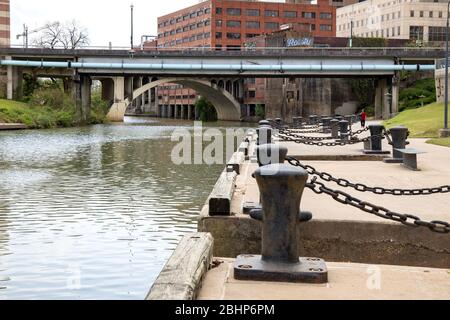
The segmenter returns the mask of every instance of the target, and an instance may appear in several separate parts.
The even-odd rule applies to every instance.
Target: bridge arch
[[[169,83],[179,84],[192,89],[196,91],[210,101],[214,106],[217,112],[219,120],[234,121],[241,121],[241,104],[228,92],[218,87],[207,80],[184,78],[167,78],[150,82],[133,91],[133,97],[136,98],[148,91],[161,85]]]

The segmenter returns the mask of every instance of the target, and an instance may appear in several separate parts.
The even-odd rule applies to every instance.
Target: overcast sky
[[[16,35],[23,32],[23,23],[27,24],[30,31],[53,21],[69,21],[74,19],[88,29],[92,45],[101,46],[108,46],[110,40],[114,46],[128,46],[130,42],[130,6],[132,2],[135,7],[135,30],[134,34],[135,44],[139,44],[141,35],[147,34],[155,35],[157,31],[157,17],[186,7],[198,3],[198,0],[136,0],[130,1],[116,0],[16,0],[11,0],[11,43],[16,44],[23,44],[22,39],[17,40]]]

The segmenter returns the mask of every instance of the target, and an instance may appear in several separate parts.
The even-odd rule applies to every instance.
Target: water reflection
[[[84,128],[0,133],[0,299],[143,299],[149,288],[183,234],[195,231],[198,213],[224,165],[175,166],[170,160],[171,151],[175,143],[170,141],[170,134],[178,122],[162,122],[137,119],[125,125],[106,125]],[[219,123],[213,126],[224,128],[230,124]],[[193,124],[187,122],[180,125],[188,128]]]

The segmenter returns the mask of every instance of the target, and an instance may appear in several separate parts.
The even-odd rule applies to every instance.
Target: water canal
[[[175,143],[170,140],[173,129],[182,126],[188,127],[193,124],[169,121],[141,120],[129,118],[126,124],[99,125],[90,127],[52,130],[9,132],[0,132],[0,299],[143,299],[183,234],[195,231],[198,214],[225,165],[178,166],[172,163],[170,156]],[[220,128],[242,125],[239,123],[219,123],[211,125]]]

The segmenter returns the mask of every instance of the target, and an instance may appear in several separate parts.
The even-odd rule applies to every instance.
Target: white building
[[[337,37],[364,37],[368,38],[373,37],[400,39],[420,40],[426,42],[445,41],[445,32],[447,13],[447,0],[368,0],[363,2],[350,5],[337,9]]]

